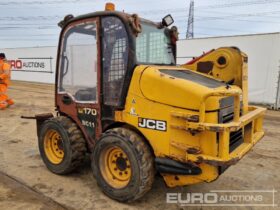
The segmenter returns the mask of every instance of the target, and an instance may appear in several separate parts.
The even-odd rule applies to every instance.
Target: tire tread
[[[132,149],[133,147],[136,151],[137,156],[136,159],[141,162],[140,163],[140,173],[141,173],[140,177],[142,177],[138,192],[131,197],[130,197],[122,201],[130,202],[134,201],[138,199],[151,189],[154,181],[155,176],[154,157],[149,147],[142,137],[135,132],[129,129],[121,127],[117,128],[114,128],[107,131],[102,135],[104,135],[113,134],[119,136],[120,136],[128,142],[131,146]]]
[[[45,123],[53,122],[54,123],[61,125],[62,127],[66,132],[68,136],[70,142],[71,154],[71,160],[69,165],[57,174],[67,174],[71,172],[77,168],[79,166],[83,164],[86,154],[87,149],[86,146],[86,142],[81,131],[75,122],[74,122],[69,118],[64,116],[60,116],[58,117],[52,118],[46,121]]]

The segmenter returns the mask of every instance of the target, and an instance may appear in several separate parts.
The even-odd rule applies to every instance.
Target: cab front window
[[[150,23],[142,22],[141,21],[142,31],[142,32],[138,34],[138,36],[136,39],[136,53],[137,63],[145,64],[174,65],[175,63],[174,55],[173,55],[171,42],[169,32],[167,28],[164,28],[160,29],[155,25]]]

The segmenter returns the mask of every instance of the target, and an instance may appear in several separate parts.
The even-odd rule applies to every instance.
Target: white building
[[[192,57],[196,57],[207,51],[221,47],[233,46],[237,47],[248,55],[249,83],[249,102],[268,105],[274,108],[280,108],[280,33],[271,33],[269,34],[260,34],[248,35],[232,36],[220,37],[198,38],[186,40],[179,40],[177,48],[177,63],[182,64],[188,62]]]

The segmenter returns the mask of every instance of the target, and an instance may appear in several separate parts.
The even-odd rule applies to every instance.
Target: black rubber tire
[[[38,141],[39,150],[44,163],[50,171],[56,174],[66,174],[71,172],[83,163],[86,155],[86,142],[80,130],[76,124],[70,119],[64,116],[61,116],[49,119],[44,122],[41,128]],[[53,164],[48,158],[45,153],[44,146],[44,137],[46,132],[50,129],[56,130],[60,135],[62,139],[63,143],[64,156],[62,162],[58,164]]]
[[[125,202],[131,202],[138,199],[151,189],[154,181],[155,173],[154,158],[150,148],[145,142],[142,137],[133,131],[125,128],[115,128],[109,130],[105,132],[97,142],[94,148],[92,156],[92,167],[93,173],[96,179],[99,186],[103,191],[107,195],[111,198],[118,201]],[[118,188],[114,188],[106,182],[102,175],[100,168],[100,156],[103,150],[113,145],[119,147],[126,153],[129,160],[131,164],[132,175],[128,184],[124,187],[120,189]]]

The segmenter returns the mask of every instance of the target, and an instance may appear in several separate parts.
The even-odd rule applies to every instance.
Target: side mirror
[[[162,19],[162,25],[166,27],[167,27],[174,23],[174,21],[171,15],[170,14],[166,16]]]

